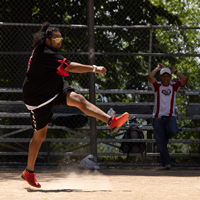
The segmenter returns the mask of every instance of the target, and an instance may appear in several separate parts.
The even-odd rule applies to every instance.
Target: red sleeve
[[[181,85],[180,80],[180,79],[176,81],[175,82],[174,86],[173,87],[175,88],[173,89],[177,91],[179,87],[184,87],[186,84],[188,80],[188,77],[186,81],[183,85]]]
[[[180,83],[180,87],[184,87],[188,81],[188,77],[186,81],[182,86]]]
[[[151,85],[153,85],[155,92],[157,92],[159,87],[159,85],[157,81],[157,80]]]

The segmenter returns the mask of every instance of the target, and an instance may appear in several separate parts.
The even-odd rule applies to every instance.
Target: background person
[[[27,181],[31,185],[35,187],[42,187],[35,178],[34,169],[35,163],[41,144],[45,140],[47,132],[48,124],[52,116],[52,108],[59,105],[68,106],[74,106],[78,108],[87,115],[94,117],[106,123],[108,123],[113,133],[117,131],[127,120],[130,114],[126,113],[118,117],[112,117],[104,112],[100,109],[86,100],[82,95],[75,93],[73,88],[72,88],[63,80],[62,76],[69,76],[68,72],[78,73],[95,72],[101,74],[106,73],[106,68],[102,66],[86,65],[74,62],[71,62],[62,56],[58,54],[63,39],[59,29],[55,27],[51,27],[49,22],[45,22],[41,28],[40,31],[35,34],[33,43],[35,47],[30,58],[26,75],[23,85],[23,99],[26,106],[30,112],[34,133],[29,145],[29,149],[27,167],[22,173],[21,177]]]
[[[176,120],[175,115],[175,105],[176,95],[179,88],[184,86],[187,82],[188,78],[178,71],[172,66],[169,68],[163,68],[163,66],[160,62],[157,67],[148,75],[148,78],[155,95],[155,103],[153,113],[153,122],[154,134],[156,141],[157,146],[160,152],[161,162],[165,169],[171,169],[171,163],[167,145],[169,139],[174,136],[178,134],[178,129]],[[173,82],[171,80],[171,74],[174,74],[178,76],[180,80]],[[158,82],[154,77],[157,71],[160,71],[160,76],[161,82]]]

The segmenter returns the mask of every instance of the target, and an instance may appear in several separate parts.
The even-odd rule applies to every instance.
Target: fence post
[[[87,19],[88,26],[88,30],[89,42],[88,47],[89,45],[89,64],[94,64],[94,1],[92,0],[87,0],[87,8],[88,10],[87,15],[88,21]],[[91,153],[94,157],[94,160],[97,161],[97,145],[96,126],[96,119],[92,117],[90,117],[90,149]],[[89,98],[91,103],[95,104],[95,75],[94,73],[90,73],[89,76]]]
[[[153,28],[151,28],[150,31],[149,46],[149,53],[152,53],[152,40]],[[148,75],[151,71],[151,54],[149,57],[149,62]]]
[[[153,30],[151,27],[150,31],[149,44],[149,53],[152,53],[152,36]],[[152,143],[147,143],[147,152],[152,152]],[[153,132],[149,130],[147,132],[147,139],[152,139]],[[149,56],[149,60],[148,75],[151,71],[151,56]],[[152,120],[150,119],[151,120],[147,120],[148,125],[150,123],[151,123]],[[150,101],[150,95],[148,95],[148,101]],[[148,83],[149,86],[148,87],[150,91],[150,83]]]

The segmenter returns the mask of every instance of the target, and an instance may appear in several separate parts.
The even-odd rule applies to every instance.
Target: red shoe
[[[118,117],[116,117],[116,112],[115,115],[112,119],[110,125],[109,125],[112,132],[114,133],[118,131],[124,123],[128,120],[129,116],[129,113],[125,112],[125,113]]]
[[[22,178],[27,181],[30,185],[34,187],[41,188],[41,186],[37,181],[35,178],[36,175],[33,173],[29,173],[25,171],[27,170],[24,170],[21,175],[21,179]]]

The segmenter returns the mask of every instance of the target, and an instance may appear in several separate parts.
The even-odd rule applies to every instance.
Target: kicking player
[[[127,112],[118,117],[112,117],[110,116],[94,105],[86,100],[82,95],[75,93],[74,89],[69,86],[63,79],[62,76],[69,76],[68,72],[79,73],[93,72],[101,74],[106,73],[106,68],[102,66],[86,65],[70,61],[57,53],[60,50],[63,38],[58,28],[50,26],[50,22],[45,22],[39,31],[34,36],[33,44],[35,47],[29,60],[27,72],[23,85],[23,99],[27,108],[30,112],[34,133],[29,145],[28,159],[26,168],[22,173],[21,177],[27,181],[31,185],[40,189],[41,185],[37,181],[35,177],[34,170],[35,163],[40,147],[46,136],[49,122],[52,116],[52,108],[59,105],[68,106],[74,106],[78,108],[87,115],[94,117],[108,124],[112,132],[116,132],[127,120],[129,116]]]

